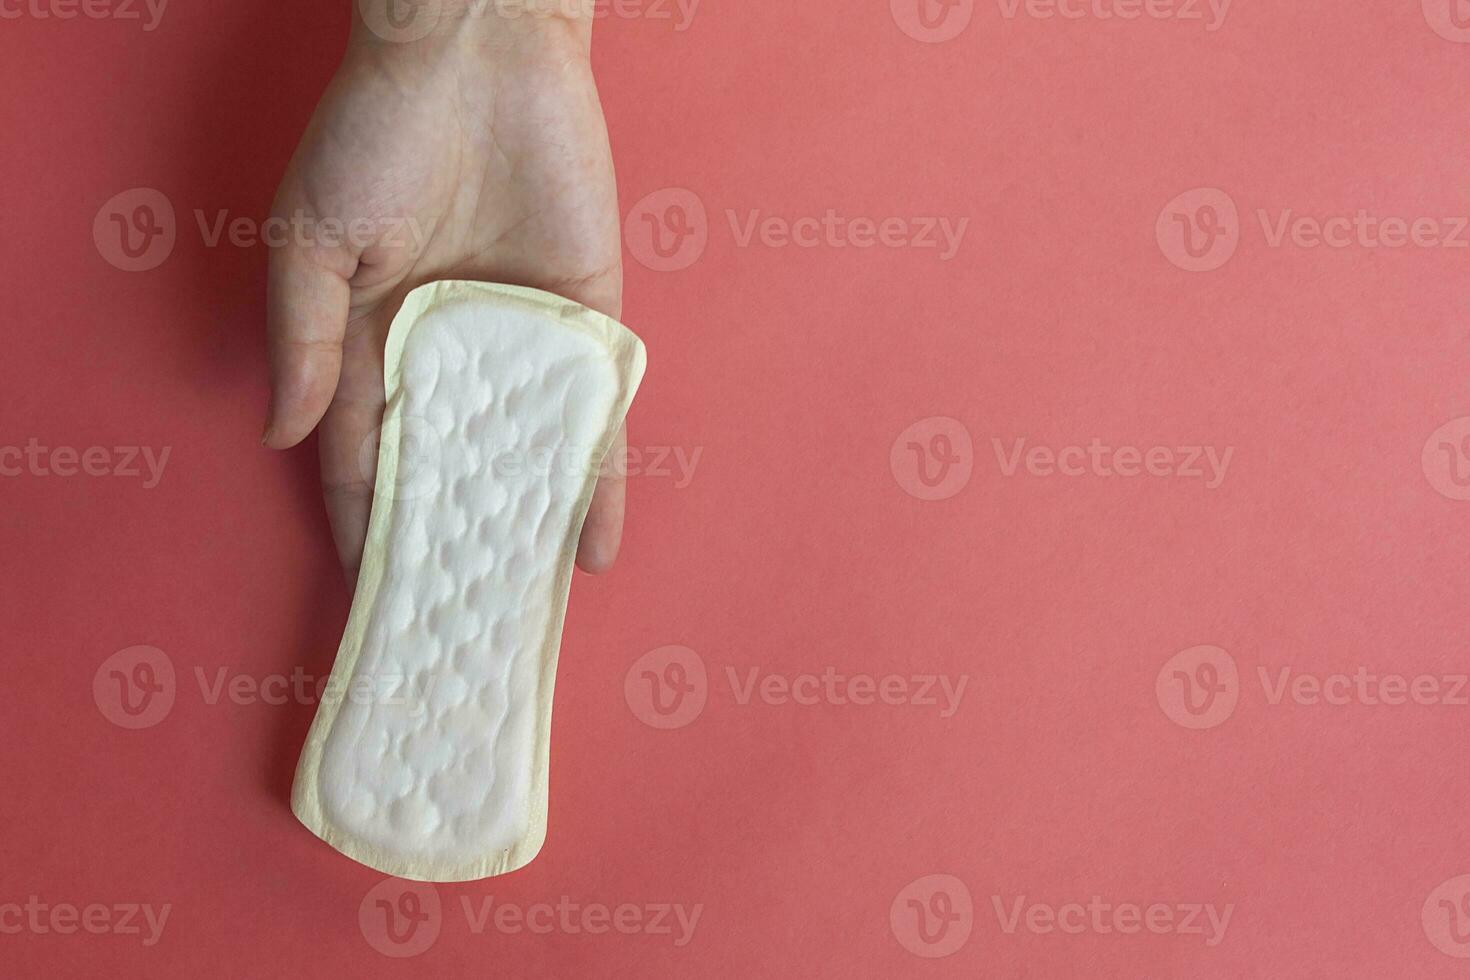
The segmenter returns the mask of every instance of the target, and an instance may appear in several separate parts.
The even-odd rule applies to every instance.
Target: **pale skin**
[[[589,65],[591,18],[567,14],[505,17],[456,13],[446,3],[431,35],[411,42],[385,41],[356,16],[347,55],[316,109],[278,190],[273,215],[314,227],[334,220],[351,233],[296,235],[270,255],[268,308],[272,394],[263,443],[274,450],[295,446],[317,428],[324,496],[337,550],[349,581],[355,581],[371,510],[374,452],[362,448],[375,438],[384,410],[383,362],[386,333],[405,295],[420,284],[441,279],[470,279],[538,287],[620,318],[622,286],[620,227],[614,176],[603,117]],[[586,572],[604,573],[616,559],[622,532],[625,490],[617,465],[602,472],[579,542],[577,564]],[[620,458],[627,436],[621,431],[611,452]]]

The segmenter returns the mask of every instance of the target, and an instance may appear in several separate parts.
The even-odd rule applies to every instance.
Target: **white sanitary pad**
[[[645,369],[644,346],[625,326],[581,306],[537,290],[469,282],[438,282],[412,291],[391,327],[384,366],[387,398],[370,526],[354,601],[330,681],[297,769],[292,808],[306,826],[345,855],[380,871],[415,880],[462,881],[513,871],[533,859],[546,837],[549,737],[556,662],[577,542],[601,464]]]

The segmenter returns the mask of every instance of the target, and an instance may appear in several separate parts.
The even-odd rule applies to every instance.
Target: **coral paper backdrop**
[[[263,244],[212,235],[222,219],[254,228],[346,37],[347,4],[209,0],[172,4],[0,1],[4,354],[0,361],[4,798],[0,805],[0,974],[14,976],[984,977],[1451,977],[1470,956],[1470,785],[1462,757],[1470,702],[1470,386],[1466,355],[1470,4],[1256,0],[879,0],[784,3],[623,0],[603,6],[594,56],[613,138],[626,225],[627,321],[648,343],[651,370],[633,410],[629,534],[614,575],[575,581],[556,695],[549,842],[532,866],[499,880],[429,887],[386,880],[318,842],[289,813],[291,775],[350,603],[332,557],[311,448],[279,456],[256,446],[265,399]],[[119,221],[149,243],[123,249]]]

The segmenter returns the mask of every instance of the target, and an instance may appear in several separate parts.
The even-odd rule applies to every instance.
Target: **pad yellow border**
[[[572,514],[576,517],[562,546],[555,585],[559,607],[550,618],[540,658],[542,666],[530,814],[526,835],[510,847],[464,863],[396,858],[329,821],[320,793],[320,762],[342,701],[325,699],[319,706],[298,764],[292,795],[292,811],[305,826],[339,852],[378,871],[412,880],[442,882],[475,880],[518,870],[538,854],[546,836],[550,728],[553,690],[565,610],[580,532],[596,483],[596,471],[589,473]],[[401,360],[407,337],[427,311],[458,302],[492,299],[540,314],[601,343],[615,363],[621,388],[614,402],[600,444],[610,448],[643,375],[647,360],[642,342],[620,322],[562,297],[527,287],[465,281],[440,281],[416,288],[406,298],[390,329],[385,352],[385,432],[402,432]],[[384,438],[380,445],[374,502],[356,592],[328,686],[348,690],[356,671],[366,627],[385,572],[384,552],[393,509],[400,443]]]

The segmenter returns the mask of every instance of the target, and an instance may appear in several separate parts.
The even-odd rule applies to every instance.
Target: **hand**
[[[385,403],[383,360],[387,330],[407,291],[437,278],[497,281],[546,289],[617,318],[621,311],[621,251],[615,182],[604,122],[589,63],[590,19],[528,15],[510,20],[483,13],[445,21],[432,36],[407,44],[378,38],[358,18],[347,55],[314,114],[278,191],[273,215],[294,222],[289,242],[272,250],[268,280],[272,397],[263,443],[278,450],[296,445],[320,423],[320,460],[325,498],[337,548],[350,582],[355,580],[368,526],[374,474],[363,470],[364,445],[380,426]],[[617,556],[623,520],[624,486],[616,466],[603,468],[579,542],[577,564],[588,572],[606,571]],[[621,430],[611,451],[620,459],[627,439]]]

